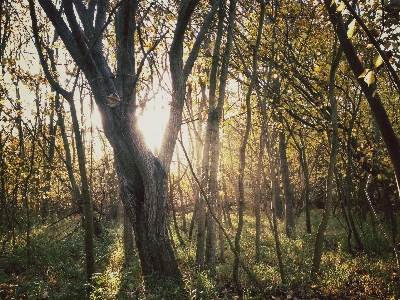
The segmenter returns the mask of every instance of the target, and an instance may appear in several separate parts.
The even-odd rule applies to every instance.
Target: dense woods
[[[400,159],[399,1],[393,1],[199,0],[142,1],[138,0],[38,0],[18,1],[2,0],[0,4],[0,54],[1,58],[0,117],[0,299],[400,299],[399,223]]]

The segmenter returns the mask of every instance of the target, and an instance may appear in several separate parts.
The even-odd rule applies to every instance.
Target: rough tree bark
[[[123,235],[124,255],[124,262],[126,266],[129,266],[132,261],[134,250],[133,246],[134,244],[134,237],[131,222],[130,224],[129,218],[125,212],[123,212],[123,217],[122,215],[123,221]]]

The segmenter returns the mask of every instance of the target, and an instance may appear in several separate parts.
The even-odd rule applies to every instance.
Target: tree
[[[198,237],[196,253],[196,261],[200,269],[203,269],[204,253],[204,225],[207,224],[206,243],[205,264],[208,269],[215,273],[216,245],[216,230],[215,221],[212,215],[217,213],[218,199],[218,173],[220,153],[220,125],[222,117],[227,81],[228,70],[233,38],[233,30],[235,19],[236,1],[230,1],[229,6],[228,27],[226,30],[226,46],[222,56],[220,55],[221,49],[221,45],[224,35],[225,9],[225,0],[220,5],[218,12],[217,32],[212,56],[211,69],[209,75],[209,100],[207,126],[204,141],[202,168],[202,185],[209,191],[210,199],[209,197],[211,211],[204,215],[204,207],[199,207],[199,211],[203,214],[199,214],[198,233]],[[205,203],[201,200],[200,204],[205,207]],[[217,71],[219,67],[221,68],[219,76]],[[221,249],[224,246],[220,245]]]
[[[238,173],[238,187],[239,191],[238,206],[238,224],[235,239],[235,249],[238,254],[235,258],[233,266],[233,279],[239,291],[241,288],[239,277],[239,256],[241,252],[240,242],[243,225],[243,217],[245,201],[244,180],[245,176],[246,156],[246,149],[250,132],[252,111],[251,106],[251,98],[258,75],[257,69],[258,65],[258,51],[260,46],[266,9],[266,4],[264,1],[260,1],[260,10],[257,31],[257,35],[252,55],[252,71],[248,88],[245,99],[246,117],[245,129],[240,148],[240,163]]]
[[[348,31],[346,30],[342,15],[341,10],[337,10],[337,6],[324,1],[328,13],[336,34],[339,40],[351,69],[359,84],[370,106],[372,113],[381,133],[389,154],[394,170],[396,178],[398,190],[400,193],[400,160],[397,159],[400,154],[400,144],[396,136],[391,123],[377,91],[377,86],[375,82],[375,71],[371,70],[367,71],[360,60],[352,42],[348,37]],[[400,86],[397,74],[394,74],[393,79],[399,88]],[[381,52],[380,55],[383,61],[386,55]],[[371,33],[369,33],[372,40],[375,40]],[[388,66],[389,70],[393,69],[389,66]],[[388,62],[387,57],[385,62]]]
[[[331,148],[327,180],[325,210],[322,219],[318,228],[314,250],[313,261],[311,271],[311,278],[315,279],[320,267],[321,260],[323,249],[323,245],[325,233],[331,213],[332,205],[333,189],[334,171],[336,163],[336,158],[338,150],[338,115],[337,102],[335,92],[335,76],[340,60],[342,53],[342,49],[340,48],[334,53],[330,71],[328,95],[331,109],[332,109],[331,118],[332,129],[331,144]]]
[[[78,202],[82,203],[83,208],[85,235],[85,247],[86,261],[87,281],[91,281],[94,271],[93,222],[93,213],[88,178],[86,170],[86,166],[84,149],[82,136],[77,115],[77,112],[73,96],[73,92],[68,92],[59,85],[54,78],[52,84],[56,92],[62,94],[67,101],[70,107],[71,117],[72,121],[78,159],[79,171],[81,182],[81,192],[79,192],[79,188],[73,184],[75,189]],[[51,78],[49,74],[50,72],[44,61],[43,54],[40,46],[37,23],[34,7],[34,3],[31,1],[29,2],[31,10],[32,26],[35,38],[35,40],[42,63],[42,65],[46,71],[47,78]],[[64,147],[69,148],[66,138],[65,131],[64,134]],[[54,58],[50,57],[51,64],[54,66]],[[60,121],[63,117],[59,113]],[[70,175],[70,179],[74,178]],[[70,182],[73,183],[74,180]]]
[[[134,230],[143,274],[146,278],[153,274],[170,277],[181,277],[173,252],[167,232],[167,176],[175,145],[182,121],[182,112],[185,95],[186,80],[191,71],[202,41],[220,2],[215,1],[203,23],[187,61],[183,64],[183,50],[184,35],[192,15],[199,1],[195,0],[181,1],[178,10],[178,16],[170,51],[170,63],[173,93],[170,115],[159,156],[155,157],[145,144],[142,134],[138,128],[135,112],[138,106],[135,87],[147,57],[167,33],[161,32],[153,42],[149,40],[151,47],[137,62],[136,51],[137,42],[135,33],[140,29],[141,24],[137,22],[138,18],[146,19],[147,8],[141,7],[139,1],[123,1],[114,6],[107,19],[108,1],[101,2],[93,1],[86,4],[80,1],[63,1],[61,10],[50,0],[41,0],[39,3],[60,37],[69,53],[85,76],[90,86],[96,103],[101,113],[104,132],[114,152],[114,163],[118,176],[121,198]],[[117,47],[117,66],[115,75],[105,58],[102,47],[103,32],[110,22],[114,12]],[[64,97],[69,97],[63,91],[59,90]]]

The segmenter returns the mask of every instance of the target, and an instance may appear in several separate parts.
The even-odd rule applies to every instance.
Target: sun
[[[156,95],[153,100],[148,101],[146,106],[142,111],[138,112],[138,126],[143,135],[147,146],[154,154],[156,150],[160,150],[163,137],[169,116],[169,111],[168,98],[164,95]],[[94,102],[95,107],[90,116],[85,116],[85,123],[84,125],[87,131],[93,134],[94,143],[95,143],[94,149],[96,157],[101,157],[105,154],[103,152],[104,150],[99,135],[103,132],[102,127],[103,129],[99,110]],[[95,130],[91,131],[89,129],[92,125]],[[82,111],[90,111],[89,109]]]
[[[161,95],[157,95],[155,98],[147,103],[146,107],[138,119],[138,125],[144,136],[146,143],[150,150],[154,152],[160,149],[166,125],[168,121],[169,113],[169,106],[165,103],[169,102]]]

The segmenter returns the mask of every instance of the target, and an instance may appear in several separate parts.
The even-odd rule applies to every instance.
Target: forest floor
[[[183,275],[184,287],[179,288],[174,283],[165,280],[155,282],[152,292],[146,291],[140,271],[140,262],[135,254],[128,265],[124,264],[122,233],[122,225],[117,222],[103,223],[107,233],[100,238],[95,239],[96,270],[90,287],[86,282],[84,254],[83,233],[79,220],[73,219],[64,220],[53,225],[35,226],[31,233],[31,244],[29,258],[25,235],[16,236],[13,248],[9,242],[0,253],[0,299],[172,299],[176,300],[181,299],[400,299],[400,276],[395,257],[379,229],[374,229],[372,222],[366,222],[360,231],[365,251],[352,254],[348,254],[347,235],[339,218],[332,217],[326,236],[319,278],[311,283],[309,277],[315,236],[320,212],[316,211],[313,215],[313,234],[306,234],[304,224],[299,219],[296,238],[287,239],[284,234],[280,235],[284,267],[284,274],[287,284],[282,284],[275,248],[275,242],[269,226],[265,223],[263,229],[260,262],[255,262],[254,238],[255,234],[254,218],[246,217],[241,243],[243,260],[261,284],[262,289],[241,270],[242,291],[240,296],[232,280],[232,266],[233,256],[226,242],[224,260],[217,263],[216,274],[212,276],[210,272],[195,272],[195,241],[189,239],[182,233],[185,245],[179,245],[174,232],[174,243],[177,259]],[[234,234],[234,229],[226,228],[229,233]],[[283,226],[280,231],[284,232]]]

